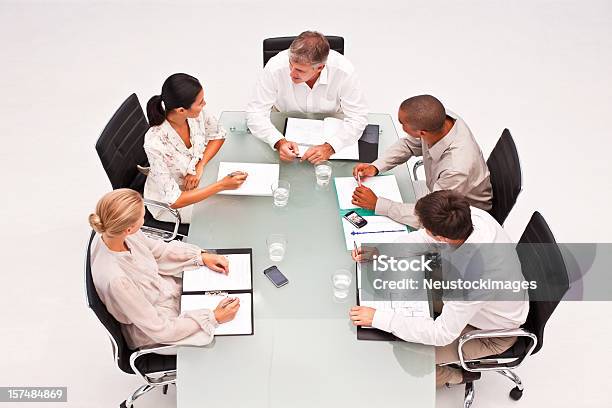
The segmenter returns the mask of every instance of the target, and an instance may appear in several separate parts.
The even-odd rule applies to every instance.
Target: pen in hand
[[[358,172],[357,175],[358,186],[360,187],[362,186],[361,179],[361,172]]]

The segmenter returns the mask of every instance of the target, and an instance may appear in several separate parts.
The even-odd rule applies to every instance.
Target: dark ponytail
[[[147,114],[150,126],[158,126],[162,124],[166,118],[167,113],[174,109],[180,108],[189,109],[195,101],[198,94],[202,89],[202,85],[195,77],[182,73],[176,73],[167,78],[162,87],[161,95],[154,96],[147,102]]]
[[[161,125],[164,121],[166,116],[166,112],[162,106],[162,99],[161,95],[158,95],[151,97],[147,104],[147,114],[150,126],[157,126]]]

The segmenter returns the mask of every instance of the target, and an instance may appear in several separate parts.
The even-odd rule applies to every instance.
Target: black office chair
[[[276,55],[280,52],[288,49],[296,37],[292,36],[293,37],[277,37],[264,39],[263,44],[263,66],[267,64],[268,60]],[[334,50],[344,55],[344,38],[337,36],[325,36],[330,44],[330,49]]]
[[[471,372],[481,373],[487,371],[494,371],[510,379],[516,385],[509,394],[512,399],[519,400],[522,396],[524,387],[520,379],[513,371],[522,364],[526,358],[538,352],[543,346],[545,325],[560,301],[569,289],[569,278],[565,262],[553,235],[542,215],[538,212],[534,212],[516,247],[524,278],[528,281],[536,281],[538,286],[536,290],[529,290],[530,308],[526,321],[519,329],[487,330],[474,330],[460,337],[458,349],[462,369]],[[462,350],[464,344],[471,340],[481,338],[497,338],[499,337],[517,337],[516,343],[509,349],[501,354],[468,361],[464,360]],[[464,408],[469,408],[474,400],[474,389],[473,382],[467,382],[465,388]]]
[[[144,169],[148,167],[148,160],[144,148],[144,137],[149,128],[147,120],[136,94],[131,94],[122,104],[109,121],[96,142],[96,150],[113,188],[130,188],[143,194],[146,177],[138,168]],[[145,216],[145,225],[142,230],[148,235],[169,241],[177,237],[181,238],[188,235],[189,224],[181,224],[179,212],[175,209],[170,208],[167,204],[147,199],[145,203],[147,207],[157,207],[169,212],[175,219],[174,223],[158,221],[150,213],[147,208]]]
[[[502,225],[516,202],[519,195],[522,189],[522,176],[520,163],[516,146],[508,129],[504,129],[501,136],[486,162],[490,173],[490,179],[492,186],[492,207],[489,213]],[[418,160],[414,165],[412,170],[414,182],[418,181],[417,171],[420,166],[423,166],[423,160]]]
[[[128,374],[135,374],[144,380],[145,384],[140,387],[130,396],[120,404],[120,408],[129,408],[133,406],[133,402],[139,397],[157,387],[162,387],[162,392],[166,395],[168,384],[174,384],[176,380],[176,355],[161,355],[155,353],[161,350],[167,350],[175,348],[175,346],[164,346],[144,348],[139,350],[131,350],[128,346],[122,333],[120,324],[108,311],[97,294],[93,281],[91,270],[91,258],[90,253],[91,245],[95,232],[92,231],[87,247],[85,267],[85,287],[87,304],[104,327],[111,341],[114,360],[120,370]]]
[[[516,202],[519,195],[522,189],[522,176],[519,158],[515,143],[508,129],[504,129],[503,133],[492,151],[487,161],[487,165],[489,169],[493,195],[492,202],[492,207],[489,213],[502,225]]]

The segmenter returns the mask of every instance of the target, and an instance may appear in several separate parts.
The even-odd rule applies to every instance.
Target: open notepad
[[[238,189],[222,191],[218,194],[231,195],[271,196],[272,192],[271,185],[279,180],[279,164],[257,163],[227,162],[220,162],[217,181],[234,172],[240,171],[248,173],[248,177],[245,181]]]
[[[285,139],[296,142],[299,148],[299,158],[303,155],[309,147],[323,144],[329,141],[338,131],[342,126],[343,120],[331,117],[328,117],[322,120],[291,118],[287,118],[285,129]],[[359,147],[357,141],[332,155],[329,159],[355,160],[359,160]]]
[[[227,257],[229,262],[229,271],[227,275],[216,272],[204,266],[194,270],[183,272],[183,293],[181,297],[181,312],[198,309],[215,309],[219,303],[226,297],[238,297],[240,301],[240,308],[233,320],[219,325],[215,331],[215,335],[249,335],[254,333],[253,320],[252,249],[220,249],[215,252]]]

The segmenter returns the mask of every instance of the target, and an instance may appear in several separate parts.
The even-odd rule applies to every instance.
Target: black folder
[[[220,255],[241,254],[249,254],[250,288],[238,289],[211,288],[206,290],[193,290],[185,291],[183,288],[182,295],[216,295],[221,293],[229,295],[250,294],[251,324],[251,333],[229,334],[219,334],[219,336],[229,336],[250,335],[254,335],[254,319],[253,296],[253,273],[252,248],[239,248],[235,249],[222,249],[210,250]]]

